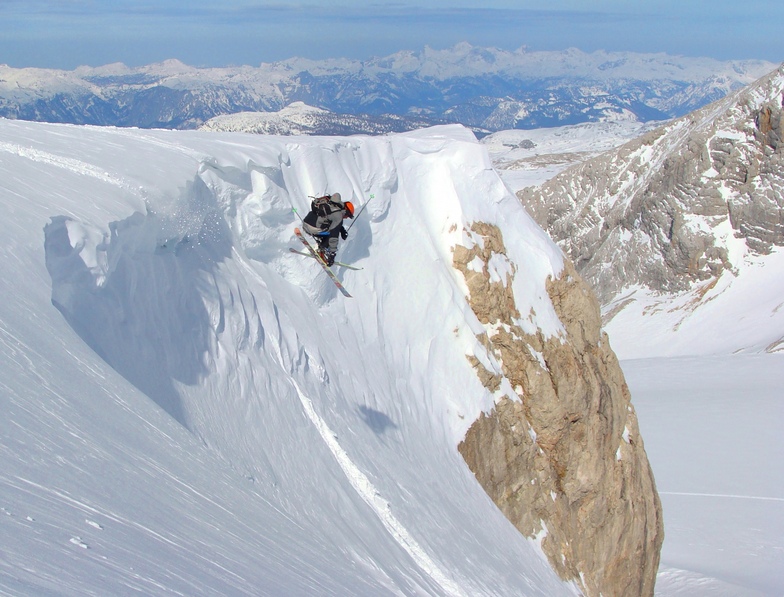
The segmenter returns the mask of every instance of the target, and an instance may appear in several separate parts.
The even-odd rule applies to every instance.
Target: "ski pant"
[[[324,250],[328,250],[332,252],[336,252],[339,244],[340,226],[330,231],[321,231],[305,223],[303,227],[306,232],[315,238],[320,249]]]

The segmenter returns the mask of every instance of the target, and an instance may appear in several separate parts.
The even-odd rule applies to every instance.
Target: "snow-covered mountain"
[[[631,120],[607,121],[530,130],[505,130],[482,137],[481,142],[486,147],[494,166],[511,189],[516,192],[527,187],[539,186],[567,168],[602,154],[661,126],[660,121],[645,123]]]
[[[664,510],[665,538],[655,595],[662,597],[764,597],[783,594],[784,586],[784,470],[778,465],[784,457],[780,431],[784,424],[781,387],[784,382],[784,354],[738,354],[753,346],[766,347],[766,339],[781,331],[779,315],[782,294],[780,257],[774,248],[772,255],[759,255],[738,269],[737,276],[723,293],[689,311],[692,293],[653,293],[650,302],[630,303],[606,325],[613,348],[624,359],[621,364],[635,403]],[[502,131],[482,139],[505,182],[515,191],[542,184],[565,170],[612,149],[645,132],[638,124],[617,122],[589,124],[530,131]],[[597,184],[603,170],[597,170],[590,184]],[[638,299],[651,291],[640,289],[633,296]],[[768,110],[762,111],[762,124],[769,122]],[[775,115],[776,97],[772,98],[770,116]]]
[[[519,192],[532,214],[560,244],[599,295],[615,346],[625,357],[699,353],[706,344],[721,352],[780,350],[784,340],[784,311],[781,307],[784,230],[782,219],[784,184],[782,149],[784,89],[784,68],[779,68],[750,86],[610,152],[576,165],[542,185]],[[718,335],[717,342],[706,343],[706,335]]]
[[[274,137],[194,131],[147,131],[0,120],[0,195],[4,223],[0,246],[0,400],[2,404],[0,491],[0,591],[10,594],[451,595],[556,595],[614,593],[652,594],[661,540],[661,512],[629,393],[605,335],[601,334],[598,305],[557,248],[503,183],[469,130],[455,126],[381,137]],[[315,261],[290,253],[293,228],[310,195],[336,190],[365,208],[338,255],[364,269],[337,273],[355,298],[342,297]]]
[[[365,61],[339,59],[316,61],[296,58],[255,67],[195,68],[173,60],[133,69],[120,64],[64,71],[0,66],[0,116],[29,120],[145,127],[194,128],[215,116],[240,112],[275,112],[298,100],[340,114],[397,115],[435,123],[446,122],[461,123],[478,131],[557,126],[593,121],[625,119],[648,121],[681,116],[759,78],[776,66],[765,61],[728,61],[653,54],[595,52],[588,54],[575,49],[558,52],[505,51],[493,48],[482,48],[463,43],[446,50],[407,51]]]
[[[198,128],[202,130],[228,132],[242,132],[271,135],[333,135],[378,134],[407,131],[428,127],[428,122],[422,119],[406,118],[391,115],[381,116],[338,114],[319,108],[309,106],[301,102],[295,102],[276,112],[244,112],[213,117]]]

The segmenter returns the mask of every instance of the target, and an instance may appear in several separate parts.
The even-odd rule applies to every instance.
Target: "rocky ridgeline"
[[[487,371],[475,357],[472,361],[484,386],[495,392],[505,376],[519,394],[502,398],[493,411],[474,422],[458,449],[485,490],[514,525],[528,537],[542,537],[542,546],[551,564],[563,579],[575,581],[587,596],[652,596],[664,536],[661,506],[623,374],[602,330],[598,301],[567,260],[562,276],[548,283],[548,293],[566,333],[560,337],[526,334],[516,322],[521,318],[511,290],[514,272],[504,282],[491,280],[488,264],[494,254],[506,255],[503,239],[497,227],[476,222],[471,230],[482,237],[482,245],[454,248],[454,265],[466,277],[471,307],[489,332],[480,339],[501,366],[501,371]],[[477,257],[485,266],[477,272]]]
[[[526,188],[517,194],[532,215],[574,262],[577,270],[591,285],[605,305],[624,288],[641,285],[656,291],[675,292],[689,289],[694,282],[715,279],[725,270],[732,270],[745,252],[768,253],[772,247],[784,245],[784,138],[784,65],[756,83],[658,129],[617,149],[568,169],[540,187]]]

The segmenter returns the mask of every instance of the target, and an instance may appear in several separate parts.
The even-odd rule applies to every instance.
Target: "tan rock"
[[[505,282],[492,281],[487,265],[493,253],[506,254],[500,229],[485,223],[474,223],[471,230],[484,241],[470,248],[456,246],[453,265],[464,274],[470,292],[469,301],[479,320],[495,331],[483,340],[502,367],[498,374],[485,370],[474,356],[477,373],[488,389],[497,390],[503,376],[522,394],[500,398],[492,412],[479,416],[458,448],[484,489],[514,525],[529,538],[543,532],[542,546],[556,572],[566,580],[574,580],[588,596],[652,596],[663,537],[661,506],[623,374],[601,326],[598,301],[568,261],[560,278],[548,281],[548,293],[566,332],[564,336],[544,338],[541,333],[529,335],[515,323],[520,317],[512,290],[513,272]],[[486,265],[481,273],[467,268],[477,257]]]

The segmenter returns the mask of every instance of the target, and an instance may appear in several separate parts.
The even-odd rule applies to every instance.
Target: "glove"
[[[345,228],[341,226],[339,231],[340,233],[340,235],[343,240],[347,239],[348,234]]]

